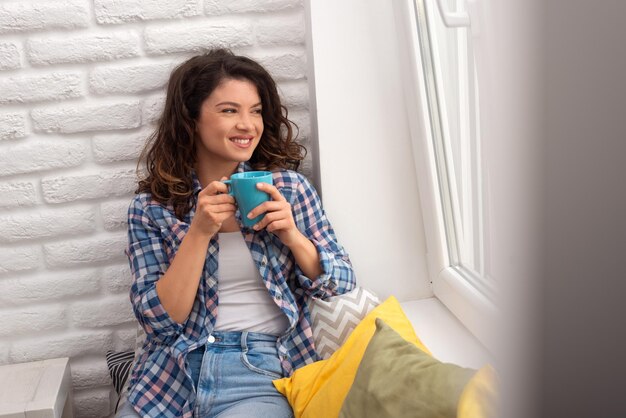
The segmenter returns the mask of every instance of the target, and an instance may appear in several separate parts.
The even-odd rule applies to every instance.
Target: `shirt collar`
[[[236,171],[239,173],[247,171],[251,171],[252,167],[248,161],[244,161],[246,162],[240,162]]]

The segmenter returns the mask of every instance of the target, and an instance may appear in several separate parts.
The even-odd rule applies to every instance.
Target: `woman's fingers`
[[[217,204],[230,203],[235,204],[235,200],[234,197],[227,194],[219,194],[217,195],[208,195],[203,197],[203,200],[206,200],[207,203],[212,204]]]
[[[197,198],[196,211],[195,215],[192,221],[192,226],[212,236],[220,229],[223,222],[234,215],[236,211],[235,198],[228,194],[228,186],[220,181],[213,181],[200,191]]]
[[[281,219],[270,223],[269,224],[266,228],[267,232],[272,232],[284,230],[288,229],[290,225],[289,220],[285,219]]]
[[[266,183],[257,183],[257,189],[258,189],[269,194],[273,201],[287,201],[284,197],[280,192],[274,185]]]
[[[252,219],[264,213],[269,212],[273,212],[281,210],[285,208],[286,201],[268,201],[259,205],[247,214],[248,219]]]
[[[227,203],[223,203],[225,204],[217,204],[211,205],[210,210],[211,212],[216,213],[230,212],[234,213],[236,210],[236,206],[233,204]]]
[[[220,181],[214,181],[210,183],[204,188],[200,191],[199,196],[209,195],[208,196],[216,195],[220,193],[228,194],[228,186],[224,183]]]
[[[260,222],[257,223],[254,227],[255,230],[260,230],[266,228],[269,232],[289,229],[295,226],[291,209],[291,206],[277,188],[273,185],[265,183],[258,183],[256,188],[269,194],[272,200],[262,203],[247,214],[248,218],[252,219],[258,216],[265,214]]]
[[[281,213],[279,212],[269,212],[271,213],[266,213],[266,214],[254,227],[255,230],[259,230],[267,227],[267,225],[277,220],[282,218]]]
[[[260,230],[266,228],[269,232],[286,229],[295,228],[295,223],[292,216],[290,209],[285,208],[284,210],[277,211],[271,212],[267,212],[263,218],[253,227],[256,230]]]

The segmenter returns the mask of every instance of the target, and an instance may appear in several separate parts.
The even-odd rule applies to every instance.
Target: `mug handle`
[[[228,186],[228,193],[229,195],[234,197],[234,196],[231,184],[232,184],[232,180],[228,179],[226,180],[222,180],[220,181]]]

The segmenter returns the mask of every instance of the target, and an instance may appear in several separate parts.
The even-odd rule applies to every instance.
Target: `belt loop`
[[[247,342],[248,331],[243,331],[241,334],[241,348],[244,353],[247,353],[248,349]]]

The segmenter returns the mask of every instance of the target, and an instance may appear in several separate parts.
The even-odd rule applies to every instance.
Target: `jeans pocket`
[[[277,351],[275,346],[255,346],[241,352],[241,362],[251,371],[274,378],[283,378],[281,363],[278,357]]]

